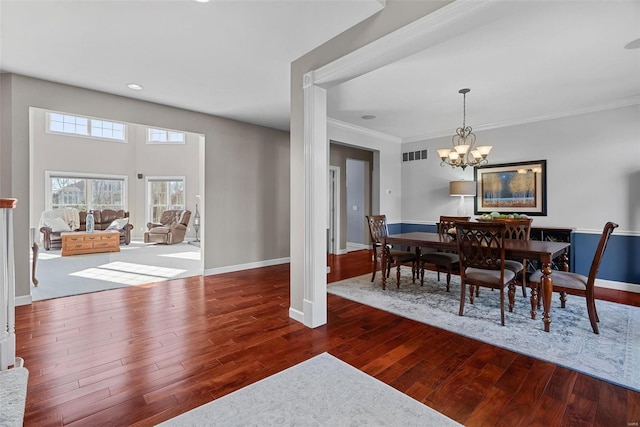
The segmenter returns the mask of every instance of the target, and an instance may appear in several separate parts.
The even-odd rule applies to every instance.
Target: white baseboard
[[[267,260],[250,263],[229,266],[207,269],[204,270],[203,275],[206,276],[251,269],[276,265],[289,263],[291,258],[287,257],[285,258]]]
[[[30,295],[26,295],[24,296],[19,296],[15,297],[15,306],[19,306],[28,305],[32,304],[32,296]]]
[[[301,323],[304,323],[304,313],[291,307],[289,309],[289,317]]]
[[[640,293],[640,284],[635,284],[623,282],[612,281],[601,279],[596,279],[595,287],[619,290],[636,293]]]
[[[346,250],[348,251],[346,252],[353,251],[367,249],[368,249],[371,247],[368,245],[357,243],[347,242],[346,246],[347,246]]]

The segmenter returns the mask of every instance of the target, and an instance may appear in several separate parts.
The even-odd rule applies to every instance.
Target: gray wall
[[[364,186],[364,215],[372,214],[371,201],[371,178],[374,161],[373,157],[373,152],[332,142],[330,145],[330,165],[335,166],[340,168],[340,202],[341,210],[339,219],[341,232],[339,245],[339,249],[346,249],[347,235],[349,229],[347,221],[348,210],[350,206],[347,200],[347,159],[355,159],[367,162],[369,168],[364,172],[368,179],[363,182]],[[368,229],[364,229],[363,244],[369,244]]]
[[[203,229],[204,269],[210,269],[289,257],[289,133],[180,109],[12,74],[2,74],[2,103],[0,152],[2,157],[0,175],[0,197],[17,197],[19,201],[14,223],[16,259],[16,296],[30,295],[29,250],[30,246],[29,219],[31,210],[29,199],[31,178],[29,174],[29,107],[81,113],[86,115],[173,129],[179,129],[205,135],[206,143],[203,164],[198,166],[203,169],[205,185],[203,195]],[[5,156],[11,156],[9,168]]]
[[[616,234],[628,232],[636,235],[640,230],[640,202],[636,196],[640,183],[640,105],[477,132],[477,142],[494,146],[489,158],[492,164],[547,159],[547,216],[535,216],[532,224],[543,226],[574,227],[579,230],[600,232],[607,221],[613,221],[619,224]],[[426,161],[402,163],[402,216],[405,223],[435,222],[440,215],[455,214],[459,198],[448,196],[448,181],[462,179],[473,180],[473,170],[461,171],[439,166],[437,155],[430,155]],[[428,147],[430,154],[451,143],[448,137],[403,145],[406,150]],[[470,213],[473,208],[473,198],[469,197],[468,207]]]

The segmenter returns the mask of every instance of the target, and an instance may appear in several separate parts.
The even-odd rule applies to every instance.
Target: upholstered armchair
[[[190,210],[168,210],[163,212],[158,223],[147,223],[148,231],[144,233],[144,243],[150,243],[173,244],[179,243],[183,241],[186,233],[191,214]]]

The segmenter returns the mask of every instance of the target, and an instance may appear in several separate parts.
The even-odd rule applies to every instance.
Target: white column
[[[13,223],[12,219],[13,211],[17,203],[16,199],[0,199],[0,328],[0,370],[5,370],[16,364],[15,310],[15,283],[14,260],[13,233]]]
[[[326,271],[326,240],[327,182],[328,167],[327,146],[326,90],[314,84],[313,71],[304,75],[304,180],[305,203],[304,270],[304,298],[303,303],[304,325],[314,328],[326,324],[327,320]]]

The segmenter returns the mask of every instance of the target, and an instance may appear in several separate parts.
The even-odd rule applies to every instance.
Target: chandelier
[[[456,129],[456,134],[452,138],[453,149],[448,148],[438,149],[438,154],[441,159],[441,166],[449,165],[453,168],[460,167],[464,170],[468,166],[474,166],[483,165],[488,163],[487,157],[493,146],[479,146],[474,148],[476,137],[470,126],[466,126],[466,95],[471,89],[465,88],[458,91],[463,95],[463,126]]]

